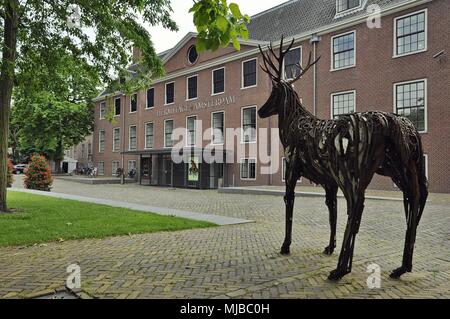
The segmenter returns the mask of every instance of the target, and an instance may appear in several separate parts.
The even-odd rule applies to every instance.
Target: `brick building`
[[[266,101],[271,89],[269,77],[258,68],[261,61],[258,47],[272,41],[276,48],[282,34],[288,40],[294,39],[295,45],[285,60],[284,76],[289,77],[297,72],[296,62],[306,63],[310,52],[316,56],[322,56],[320,62],[294,86],[306,107],[320,118],[327,119],[350,112],[377,110],[392,112],[409,117],[422,133],[430,190],[434,192],[450,192],[450,181],[448,169],[450,126],[449,108],[447,104],[450,99],[450,69],[448,59],[450,48],[450,0],[292,0],[252,17],[249,27],[250,41],[241,41],[241,50],[237,52],[231,46],[212,52],[197,53],[195,49],[196,35],[190,32],[173,48],[160,54],[166,70],[166,76],[155,80],[150,88],[129,96],[118,93],[101,95],[96,100],[93,157],[100,174],[112,175],[119,166],[126,170],[137,169],[139,183],[144,184],[202,188],[215,188],[221,184],[226,186],[283,185],[283,156],[281,146],[274,143],[278,138],[267,133],[277,128],[277,118],[261,119],[257,117],[257,109]],[[394,189],[393,181],[385,177],[376,176],[370,187],[381,189]],[[224,163],[217,161],[209,163],[203,159],[205,152],[211,152],[211,145],[215,146],[213,155],[224,159]],[[179,164],[171,155],[174,146],[179,146],[179,140],[182,146],[177,152],[186,160]],[[104,119],[107,111],[114,112],[114,122]],[[174,132],[179,128],[186,134],[181,138]],[[230,135],[227,129],[242,129]],[[310,184],[304,179],[298,183]]]

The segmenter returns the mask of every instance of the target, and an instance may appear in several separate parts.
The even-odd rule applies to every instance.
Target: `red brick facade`
[[[448,103],[450,99],[450,66],[448,60],[450,49],[450,0],[436,0],[421,5],[383,13],[380,29],[369,29],[364,20],[319,32],[320,40],[316,47],[316,55],[321,57],[316,73],[316,113],[319,118],[329,119],[331,115],[331,94],[346,91],[356,91],[356,111],[380,110],[394,113],[394,84],[426,78],[426,131],[422,134],[424,149],[428,159],[428,174],[431,192],[450,192],[450,175],[448,171],[450,128],[450,117]],[[256,42],[243,43],[240,53],[231,47],[212,52],[201,52],[197,62],[191,66],[187,59],[187,51],[195,42],[195,36],[188,36],[173,50],[174,54],[165,61],[166,77],[155,81],[153,86],[155,106],[146,110],[146,91],[139,92],[137,112],[130,114],[130,97],[121,96],[122,111],[113,124],[100,118],[100,104],[106,98],[99,98],[97,102],[93,149],[95,163],[104,162],[104,175],[111,175],[112,161],[119,161],[119,167],[127,167],[128,160],[136,160],[139,168],[139,156],[113,152],[113,128],[121,127],[121,152],[129,149],[129,125],[137,125],[137,151],[145,149],[145,123],[154,122],[154,149],[164,149],[164,119],[174,119],[174,127],[186,127],[186,116],[196,115],[202,122],[203,130],[210,128],[212,112],[223,110],[225,115],[225,128],[241,128],[241,112],[243,107],[252,106],[260,107],[266,100],[272,87],[267,76],[258,66],[256,87],[242,89],[242,62],[256,57],[260,63]],[[427,44],[426,51],[400,57],[394,57],[394,18],[426,8],[427,24],[426,32]],[[356,63],[354,67],[332,71],[331,37],[348,32],[355,31]],[[240,165],[236,163],[227,165],[226,180],[228,185],[242,186],[265,185],[283,185],[281,169],[270,175],[260,174],[260,163],[256,165],[256,179],[249,181],[240,179]],[[313,70],[294,85],[305,106],[313,111]],[[212,70],[225,66],[225,93],[212,96]],[[186,102],[187,76],[198,75],[198,99]],[[296,37],[295,47],[302,46],[302,62],[306,63],[309,52],[313,50],[309,36]],[[375,176],[371,188],[384,189],[394,189],[393,182],[386,177]],[[165,83],[175,82],[175,103],[165,106]],[[277,128],[277,118],[257,119],[257,128]],[[99,130],[105,130],[105,152],[99,153]],[[164,114],[180,107],[184,107],[184,111],[174,114]],[[226,97],[231,101],[227,106],[221,99]],[[113,95],[105,100],[113,104]],[[206,146],[211,141],[204,141],[202,147]],[[443,51],[442,55],[434,56]]]

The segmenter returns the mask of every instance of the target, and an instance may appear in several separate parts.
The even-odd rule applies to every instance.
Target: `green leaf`
[[[236,18],[241,19],[242,17],[242,15],[240,11],[239,6],[235,3],[230,3],[229,7],[231,12],[232,12],[232,13]]]
[[[233,44],[234,48],[238,51],[240,51],[240,44],[237,38],[234,38],[233,40]]]
[[[228,30],[229,24],[227,19],[222,16],[219,16],[216,21],[216,24],[220,31],[224,33]]]

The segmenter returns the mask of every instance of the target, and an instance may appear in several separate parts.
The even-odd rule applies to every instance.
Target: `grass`
[[[102,238],[112,236],[143,233],[150,233],[160,231],[170,231],[215,226],[211,223],[168,216],[163,216],[152,213],[139,212],[128,209],[55,198],[44,196],[9,191],[7,200],[9,208],[16,211],[10,214],[0,214],[0,246],[25,245],[30,245],[47,242],[86,238]]]

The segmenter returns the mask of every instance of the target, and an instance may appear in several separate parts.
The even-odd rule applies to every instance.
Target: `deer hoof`
[[[326,255],[330,255],[334,252],[335,246],[329,246],[325,247],[325,248],[323,252]]]
[[[290,254],[290,250],[289,246],[285,246],[283,245],[280,251],[281,254],[284,255],[288,255]]]
[[[391,272],[390,277],[395,279],[399,279],[404,273],[409,272],[412,270],[402,266],[392,271],[392,274]]]
[[[338,281],[339,280],[344,276],[349,273],[351,272],[347,270],[334,269],[336,270],[331,271],[328,277],[328,280],[334,281]]]

